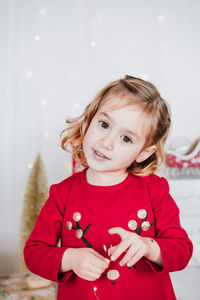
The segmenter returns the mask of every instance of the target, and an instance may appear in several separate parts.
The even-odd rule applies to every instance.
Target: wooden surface
[[[51,282],[46,282],[41,277],[41,282],[38,281],[38,286],[41,286],[36,288],[31,288],[29,287],[27,279],[29,278],[30,279],[31,274],[25,273],[12,273],[10,274],[0,274],[0,299],[5,300],[43,300],[41,299],[55,300],[56,298],[56,288],[55,283]],[[44,286],[42,286],[43,283]]]

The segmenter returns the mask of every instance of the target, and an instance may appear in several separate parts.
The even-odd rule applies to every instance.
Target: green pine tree
[[[44,203],[47,199],[48,195],[48,187],[47,178],[45,173],[45,169],[40,154],[38,154],[30,174],[27,185],[23,203],[21,218],[20,230],[19,259],[20,271],[28,271],[24,261],[23,252],[24,247],[27,240],[35,224],[38,215]]]

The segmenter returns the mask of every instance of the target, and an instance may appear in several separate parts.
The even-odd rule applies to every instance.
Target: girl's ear
[[[143,150],[141,151],[143,152],[139,152],[141,153],[137,156],[136,161],[137,162],[139,163],[145,160],[149,157],[157,150],[157,146],[156,145],[152,145],[148,147]]]

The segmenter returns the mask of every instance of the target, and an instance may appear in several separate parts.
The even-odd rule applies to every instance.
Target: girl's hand
[[[71,269],[81,278],[86,280],[93,281],[99,278],[100,278],[101,275],[109,265],[109,260],[91,248],[72,248],[69,257]]]
[[[123,252],[127,252],[126,254],[120,262],[121,267],[122,266],[126,264],[128,265],[126,266],[132,266],[136,263],[144,256],[148,256],[149,252],[149,249],[147,239],[149,240],[149,238],[139,236],[138,234],[122,229],[124,228],[118,227],[114,227],[116,228],[112,228],[107,231],[111,234],[119,234],[121,238],[121,242],[117,245],[108,249],[108,254],[111,255],[111,260],[113,261],[117,259]]]

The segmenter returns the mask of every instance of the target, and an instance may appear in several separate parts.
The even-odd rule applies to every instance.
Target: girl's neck
[[[86,178],[88,183],[92,185],[105,186],[109,186],[118,184],[124,181],[128,175],[128,173],[123,171],[116,172],[105,172],[95,171],[89,168],[86,171]]]

